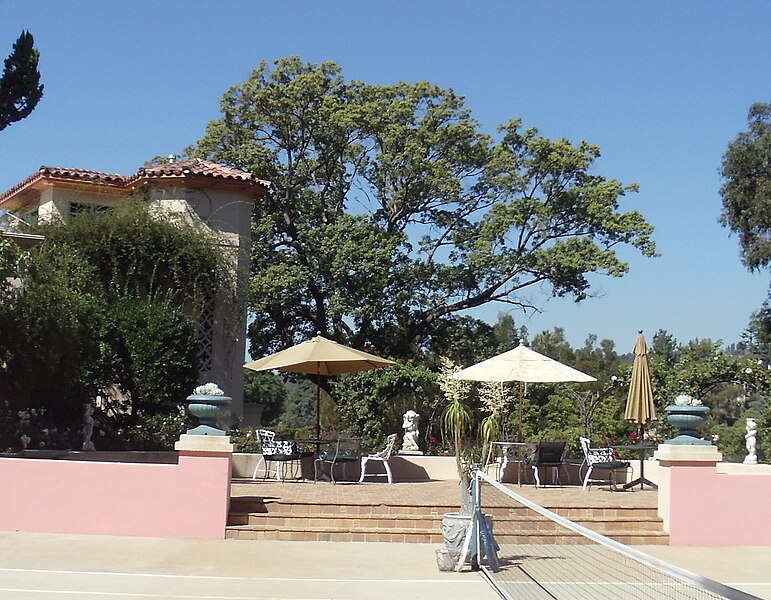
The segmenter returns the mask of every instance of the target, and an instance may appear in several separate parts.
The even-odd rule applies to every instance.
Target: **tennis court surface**
[[[517,515],[512,519],[500,519],[491,542],[491,533],[483,531],[478,540],[483,553],[491,557],[480,560],[483,573],[503,598],[520,600],[629,599],[634,600],[671,598],[675,599],[710,600],[715,599],[752,600],[768,592],[771,588],[746,581],[720,582],[706,575],[695,572],[601,535],[547,509],[521,495],[510,486],[503,485],[479,471],[476,479],[477,521],[484,531],[483,513],[488,517]],[[730,563],[733,549],[721,548],[722,559]],[[763,574],[766,568],[757,563],[757,574]],[[758,553],[767,558],[771,553],[767,548]]]

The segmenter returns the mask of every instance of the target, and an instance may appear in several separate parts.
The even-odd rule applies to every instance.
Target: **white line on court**
[[[137,573],[98,571],[86,571],[39,569],[5,568],[0,567],[0,572],[21,573],[54,574],[93,576],[163,578],[170,578],[212,580],[251,581],[284,582],[325,582],[386,583],[431,584],[452,582],[453,584],[466,583],[478,584],[478,579],[466,579],[453,581],[450,577],[442,579],[380,579],[358,578],[315,578],[293,577],[258,577],[203,575]]]
[[[77,590],[60,590],[8,588],[0,588],[0,593],[7,592],[12,592],[16,594],[39,594],[62,595],[93,596],[119,597],[142,598],[157,598],[187,600],[254,600],[255,596],[209,596],[169,595],[165,594],[161,596],[157,594],[130,593],[112,592],[101,592]],[[320,598],[316,599],[307,598],[299,600],[325,600]],[[280,600],[262,598],[259,600]]]

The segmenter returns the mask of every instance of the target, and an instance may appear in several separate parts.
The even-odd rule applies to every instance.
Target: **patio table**
[[[632,488],[639,483],[642,490],[645,484],[654,489],[658,489],[657,485],[644,477],[644,472],[645,452],[657,449],[657,445],[631,444],[629,445],[615,445],[610,447],[615,450],[633,450],[638,451],[640,466],[640,477],[622,486],[624,490]]]
[[[315,450],[312,453],[314,457],[318,456],[320,446],[326,444],[333,444],[337,441],[334,439],[328,439],[306,438],[300,438],[293,440],[299,445],[307,445],[314,446]]]

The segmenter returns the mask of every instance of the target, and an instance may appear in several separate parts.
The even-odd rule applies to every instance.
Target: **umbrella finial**
[[[639,335],[643,334],[643,330],[642,329],[638,329],[638,334],[641,334]]]
[[[520,338],[519,341],[519,345],[521,346],[525,346],[526,344],[524,339],[522,338]]]

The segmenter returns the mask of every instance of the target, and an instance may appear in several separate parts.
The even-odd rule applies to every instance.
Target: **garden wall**
[[[771,546],[771,505],[768,500],[771,496],[771,465],[764,464],[752,465],[721,463],[722,457],[714,446],[669,446],[663,443],[655,453],[662,466],[658,497],[659,513],[664,522],[664,528],[669,534],[670,546]]]
[[[454,456],[393,455],[389,462],[395,482],[443,480],[457,480],[457,470]],[[238,478],[251,478],[260,459],[260,454],[254,453],[234,453],[233,458],[232,476]],[[314,473],[313,457],[303,458],[302,469],[302,476],[308,479],[313,479]],[[385,473],[382,463],[371,461],[367,467],[368,473]],[[360,470],[359,464],[350,465],[347,474],[348,479],[359,478]],[[368,478],[364,481],[383,481],[382,478]],[[261,468],[259,476],[263,473]]]
[[[750,471],[743,465],[732,465],[721,463],[715,466],[672,466],[670,474],[670,545],[730,546],[771,546],[771,465],[754,465]]]
[[[224,539],[229,500],[231,454],[226,452],[189,450],[181,448],[176,464],[117,463],[28,458],[0,458],[0,479],[5,486],[0,498],[0,530],[12,531],[163,537]]]

